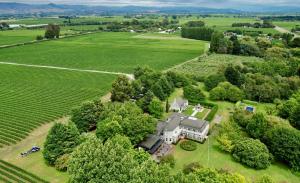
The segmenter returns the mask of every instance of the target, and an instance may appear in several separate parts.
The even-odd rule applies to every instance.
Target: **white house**
[[[181,98],[176,98],[172,103],[170,106],[170,110],[178,112],[182,113],[181,112],[183,111],[187,108],[189,103],[187,102],[189,101]]]
[[[209,123],[206,121],[191,117],[186,116],[180,113],[173,113],[168,119],[165,123],[167,123],[163,131],[163,133],[162,137],[165,142],[165,143],[169,144],[176,143],[179,139],[184,138],[190,139],[201,142],[207,138],[207,136],[209,129]]]

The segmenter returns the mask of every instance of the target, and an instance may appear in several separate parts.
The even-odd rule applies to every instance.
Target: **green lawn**
[[[215,168],[220,170],[221,168],[229,170],[233,172],[237,172],[243,175],[250,180],[254,180],[260,177],[265,174],[271,176],[276,182],[280,182],[297,183],[300,181],[300,177],[294,174],[284,165],[279,163],[275,163],[265,170],[255,170],[247,167],[233,160],[230,154],[225,153],[219,150],[216,139],[214,135],[211,135],[207,141],[203,144],[198,143],[197,150],[191,152],[181,149],[179,144],[175,147],[174,154],[176,161],[175,168],[171,170],[175,173],[182,170],[183,166],[190,163],[195,162],[199,162],[202,166]]]
[[[163,70],[198,56],[202,54],[206,43],[202,41],[176,40],[152,39],[138,39],[133,37],[137,34],[125,33],[97,33],[78,37],[59,40],[40,43],[31,45],[9,48],[0,50],[0,61],[21,63],[28,64],[46,65],[86,69],[91,69],[111,71],[131,73],[135,67],[147,65],[157,70]]]
[[[192,106],[188,106],[188,107],[183,113],[188,116],[191,116],[192,115],[194,111],[193,110],[194,107]]]
[[[106,94],[109,90],[112,82],[116,77],[112,75],[107,75],[96,73],[87,73],[81,72],[56,70],[41,68],[32,68],[16,66],[0,65],[0,75],[1,79],[0,86],[0,112],[1,116],[0,121],[0,146],[15,143],[21,140],[26,136],[34,129],[44,123],[50,122],[69,112],[71,108],[86,100],[89,100]]]
[[[199,119],[203,119],[207,114],[209,111],[209,109],[205,108],[204,109],[202,112],[198,112],[195,117]]]

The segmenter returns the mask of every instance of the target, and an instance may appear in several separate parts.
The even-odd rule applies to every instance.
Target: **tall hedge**
[[[181,34],[183,38],[186,38],[200,40],[210,41],[213,33],[214,31],[213,29],[205,27],[183,27],[182,30]]]

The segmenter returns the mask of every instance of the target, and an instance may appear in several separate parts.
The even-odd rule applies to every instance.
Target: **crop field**
[[[185,39],[171,40],[158,37],[154,39],[140,38],[134,38],[138,34],[124,33],[110,33],[104,32],[94,34],[71,38],[52,41],[18,47],[9,48],[0,50],[0,61],[5,62],[10,62],[26,64],[45,65],[84,69],[91,69],[108,71],[132,73],[133,69],[139,65],[142,66],[148,65],[154,69],[163,70],[185,61],[196,57],[202,54],[205,48],[206,43],[202,41],[187,40]]]
[[[108,92],[115,77],[108,74],[90,73],[71,71],[66,71],[42,68],[34,68],[18,66],[0,65],[0,75],[1,79],[0,84],[0,112],[1,116],[0,121],[0,147],[7,145],[14,144],[25,137],[34,129],[42,124],[52,121],[68,113],[71,108],[78,105],[83,101],[92,99],[96,97],[100,97]]]
[[[44,180],[39,177],[20,168],[13,165],[2,160],[0,160],[0,174],[1,174],[0,178],[0,182],[11,183],[46,183],[48,182]]]
[[[175,71],[179,73],[189,74],[200,77],[204,77],[209,75],[214,74],[223,69],[229,64],[237,64],[253,62],[259,62],[264,60],[256,57],[232,56],[234,55],[211,54],[213,55],[206,56],[202,56],[197,60],[189,62],[186,63],[174,68],[173,71]]]

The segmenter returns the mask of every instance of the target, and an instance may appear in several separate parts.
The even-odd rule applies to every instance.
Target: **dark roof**
[[[195,118],[195,119],[188,117],[189,118],[184,118],[186,119],[182,120],[181,125],[183,126],[197,130],[203,131],[209,123],[208,122],[204,120],[200,120]]]
[[[170,116],[169,116],[166,127],[165,128],[166,131],[172,131],[179,126],[181,121],[185,116],[183,114],[179,113],[174,113]]]
[[[141,142],[138,146],[148,149],[151,149],[160,139],[160,137],[156,135],[149,135],[145,140]]]

